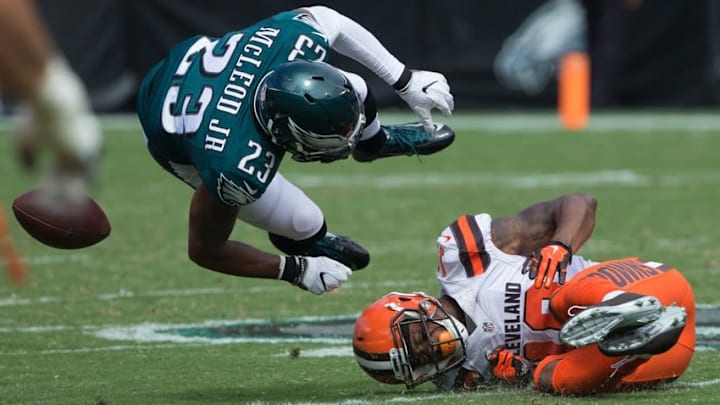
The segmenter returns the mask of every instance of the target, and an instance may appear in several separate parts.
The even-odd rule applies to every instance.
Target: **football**
[[[28,190],[13,201],[12,210],[18,222],[28,234],[44,244],[59,249],[78,249],[91,246],[105,239],[111,233],[111,228],[108,218],[102,209],[91,197],[84,195],[71,199],[73,200],[57,198],[39,188]]]

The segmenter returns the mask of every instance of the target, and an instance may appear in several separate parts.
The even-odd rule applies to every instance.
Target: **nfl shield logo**
[[[482,326],[482,330],[487,333],[491,333],[494,332],[495,328],[495,325],[491,322],[483,322]]]

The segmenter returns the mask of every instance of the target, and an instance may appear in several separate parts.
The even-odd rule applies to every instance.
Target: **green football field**
[[[561,131],[553,114],[473,114],[466,111],[447,120],[457,131],[457,141],[443,153],[434,156],[385,159],[368,165],[346,160],[329,165],[296,163],[287,158],[281,171],[323,207],[331,231],[351,236],[372,252],[371,264],[336,292],[317,297],[280,281],[236,278],[201,269],[192,263],[185,252],[189,188],[160,169],[145,151],[138,124],[133,117],[105,119],[106,151],[100,186],[92,195],[105,209],[114,227],[108,240],[84,250],[66,251],[45,247],[25,234],[9,211],[12,199],[36,182],[38,175],[21,172],[13,159],[7,121],[0,127],[0,201],[14,241],[28,267],[26,285],[14,286],[0,267],[0,404],[373,404],[377,403],[688,404],[716,404],[720,391],[720,118],[708,113],[595,114],[587,131],[574,134]],[[698,348],[690,368],[678,381],[653,391],[582,398],[549,397],[527,389],[499,388],[461,395],[438,393],[430,383],[413,390],[375,383],[357,367],[351,353],[350,337],[353,319],[369,302],[390,291],[425,291],[435,295],[435,239],[442,228],[462,214],[488,212],[497,216],[513,214],[534,202],[577,190],[592,193],[599,201],[595,234],[579,253],[594,260],[633,256],[665,262],[681,269],[693,285],[699,307]],[[239,222],[232,237],[274,251],[263,232]],[[386,113],[386,122],[399,122],[413,117]]]

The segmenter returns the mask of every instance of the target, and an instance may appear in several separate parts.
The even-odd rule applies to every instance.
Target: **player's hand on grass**
[[[428,71],[414,70],[408,83],[403,89],[398,91],[399,95],[419,117],[425,130],[432,133],[434,130],[431,112],[435,107],[446,116],[450,115],[454,107],[454,100],[445,76],[439,73]]]
[[[551,288],[556,274],[560,285],[564,284],[566,278],[567,266],[571,263],[572,253],[571,247],[565,242],[553,240],[549,242],[546,246],[537,249],[533,252],[525,263],[522,270],[522,274],[527,274],[531,280],[535,280],[534,288]]]
[[[519,355],[515,355],[510,351],[499,346],[486,356],[492,367],[493,375],[500,380],[510,383],[517,384],[529,382],[532,378],[532,368],[530,364]]]
[[[291,283],[314,294],[319,295],[336,289],[346,282],[352,270],[343,264],[327,257],[286,256],[283,265],[286,271],[291,271],[296,272]]]

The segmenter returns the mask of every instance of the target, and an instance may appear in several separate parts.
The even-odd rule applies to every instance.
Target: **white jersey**
[[[549,298],[558,286],[557,282],[551,289],[535,289],[527,274],[521,272],[527,256],[506,254],[496,247],[491,238],[491,216],[483,213],[475,216],[469,215],[463,216],[443,230],[437,241],[440,258],[437,270],[437,277],[441,285],[441,295],[451,296],[465,313],[470,334],[466,344],[467,357],[462,367],[488,375],[492,373],[485,355],[501,345],[507,349],[532,361],[538,361],[547,355],[564,351],[558,337],[560,324],[549,311]],[[567,281],[583,269],[596,263],[575,255],[567,269]]]

